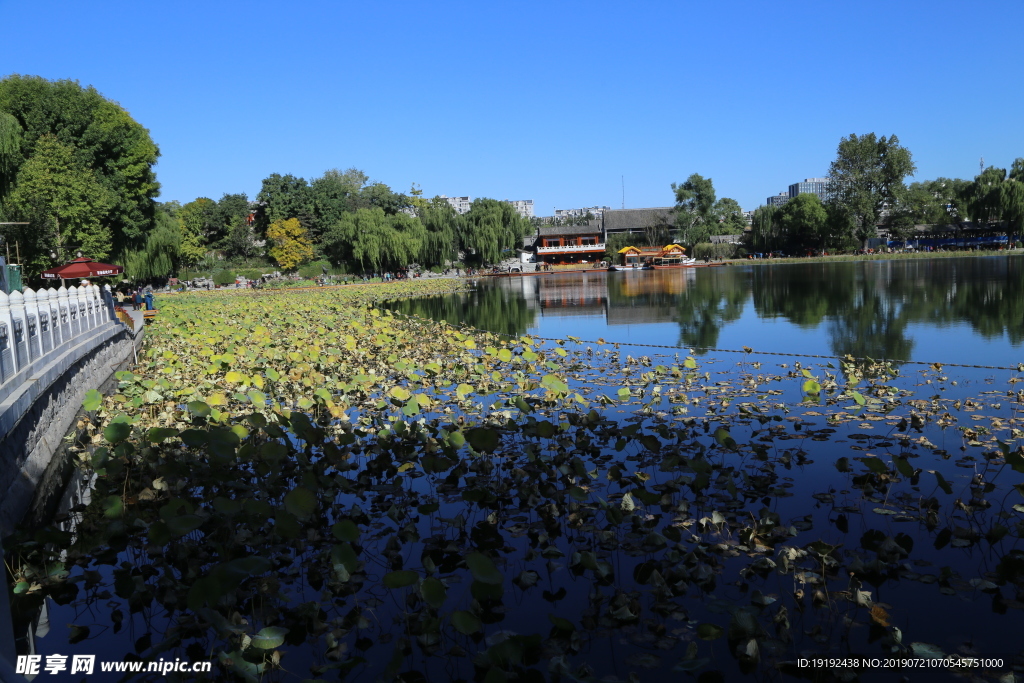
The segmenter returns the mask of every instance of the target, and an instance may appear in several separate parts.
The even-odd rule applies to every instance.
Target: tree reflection
[[[915,345],[911,332],[914,325],[926,325],[932,334],[942,334],[941,327],[968,326],[982,339],[1006,339],[1015,346],[1024,343],[1024,259],[1015,257],[898,260],[863,262],[815,262],[767,266],[668,270],[599,274],[566,274],[480,283],[479,291],[393,303],[394,310],[513,335],[522,334],[535,325],[538,314],[554,318],[584,315],[604,316],[608,326],[640,324],[678,324],[678,345],[701,351],[717,347],[723,329],[741,317],[749,296],[759,319],[781,319],[805,330],[825,328],[832,355],[897,360],[912,359]],[[572,322],[566,321],[564,334],[572,334]],[[752,337],[747,344],[758,348],[759,339]],[[778,349],[804,352],[811,349]]]
[[[525,333],[534,323],[537,311],[519,294],[506,288],[485,285],[473,291],[447,295],[400,300],[388,304],[387,308],[400,313],[449,322],[454,325],[467,325],[492,332],[517,336]]]
[[[678,345],[693,348],[697,353],[716,347],[721,331],[726,324],[739,319],[750,290],[749,272],[736,268],[726,267],[722,268],[705,269],[690,281],[686,291],[678,298],[675,308],[680,331]]]

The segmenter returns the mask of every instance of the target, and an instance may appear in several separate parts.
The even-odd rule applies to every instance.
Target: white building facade
[[[535,216],[534,209],[534,200],[530,199],[525,200],[503,200],[507,203],[511,204],[520,216],[526,218],[532,218]]]
[[[459,214],[465,214],[470,210],[472,203],[471,197],[467,196],[459,197],[448,197],[445,195],[440,195],[440,198],[446,200],[455,210]]]

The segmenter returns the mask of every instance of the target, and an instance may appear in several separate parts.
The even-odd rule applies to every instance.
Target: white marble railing
[[[4,388],[38,361],[78,342],[78,338],[115,319],[109,286],[86,285],[79,287],[41,289],[37,291],[27,288],[22,292],[15,291],[8,295],[0,290],[0,388]]]
[[[605,249],[605,243],[597,243],[599,244],[585,245],[571,245],[547,247],[537,247],[537,253],[540,254],[555,252],[577,252],[603,250]]]

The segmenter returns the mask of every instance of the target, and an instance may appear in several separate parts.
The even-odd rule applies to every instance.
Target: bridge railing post
[[[29,362],[27,338],[27,329],[23,294],[16,290],[9,295],[10,311],[13,327],[11,335],[16,365],[18,372],[26,368]]]
[[[39,289],[36,293],[39,327],[40,340],[42,351],[44,355],[55,348],[52,335],[52,328],[50,318],[50,305],[49,300],[50,294],[50,290],[44,289]]]
[[[33,289],[25,287],[23,291],[23,304],[25,308],[26,330],[25,336],[29,362],[33,362],[42,356],[39,321],[39,315],[37,303],[37,296]]]
[[[97,294],[98,286],[91,284],[86,287],[89,312],[89,316],[91,321],[92,327],[96,327],[100,325],[102,321],[100,308]]]
[[[9,296],[0,289],[0,386],[17,374],[17,370],[13,346],[13,323],[10,313]]]
[[[80,326],[80,332],[83,333],[89,330],[92,326],[88,314],[85,286],[79,286],[77,292]]]
[[[69,299],[69,292],[63,284],[58,290],[58,304],[60,332],[62,343],[67,343],[70,339],[72,335],[70,316]]]
[[[60,336],[58,292],[53,288],[46,289],[47,295],[47,300],[46,305],[50,331],[52,340],[52,348],[54,349],[61,345],[62,341]]]
[[[81,334],[82,330],[78,307],[78,290],[76,286],[72,285],[67,291],[70,331],[71,338],[77,337]]]

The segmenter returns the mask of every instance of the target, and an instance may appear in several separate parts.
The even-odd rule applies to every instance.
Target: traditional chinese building
[[[586,225],[572,226],[540,226],[535,244],[537,260],[541,262],[556,264],[580,263],[585,262],[592,263],[602,260],[605,250],[605,243],[603,231],[595,221]]]

